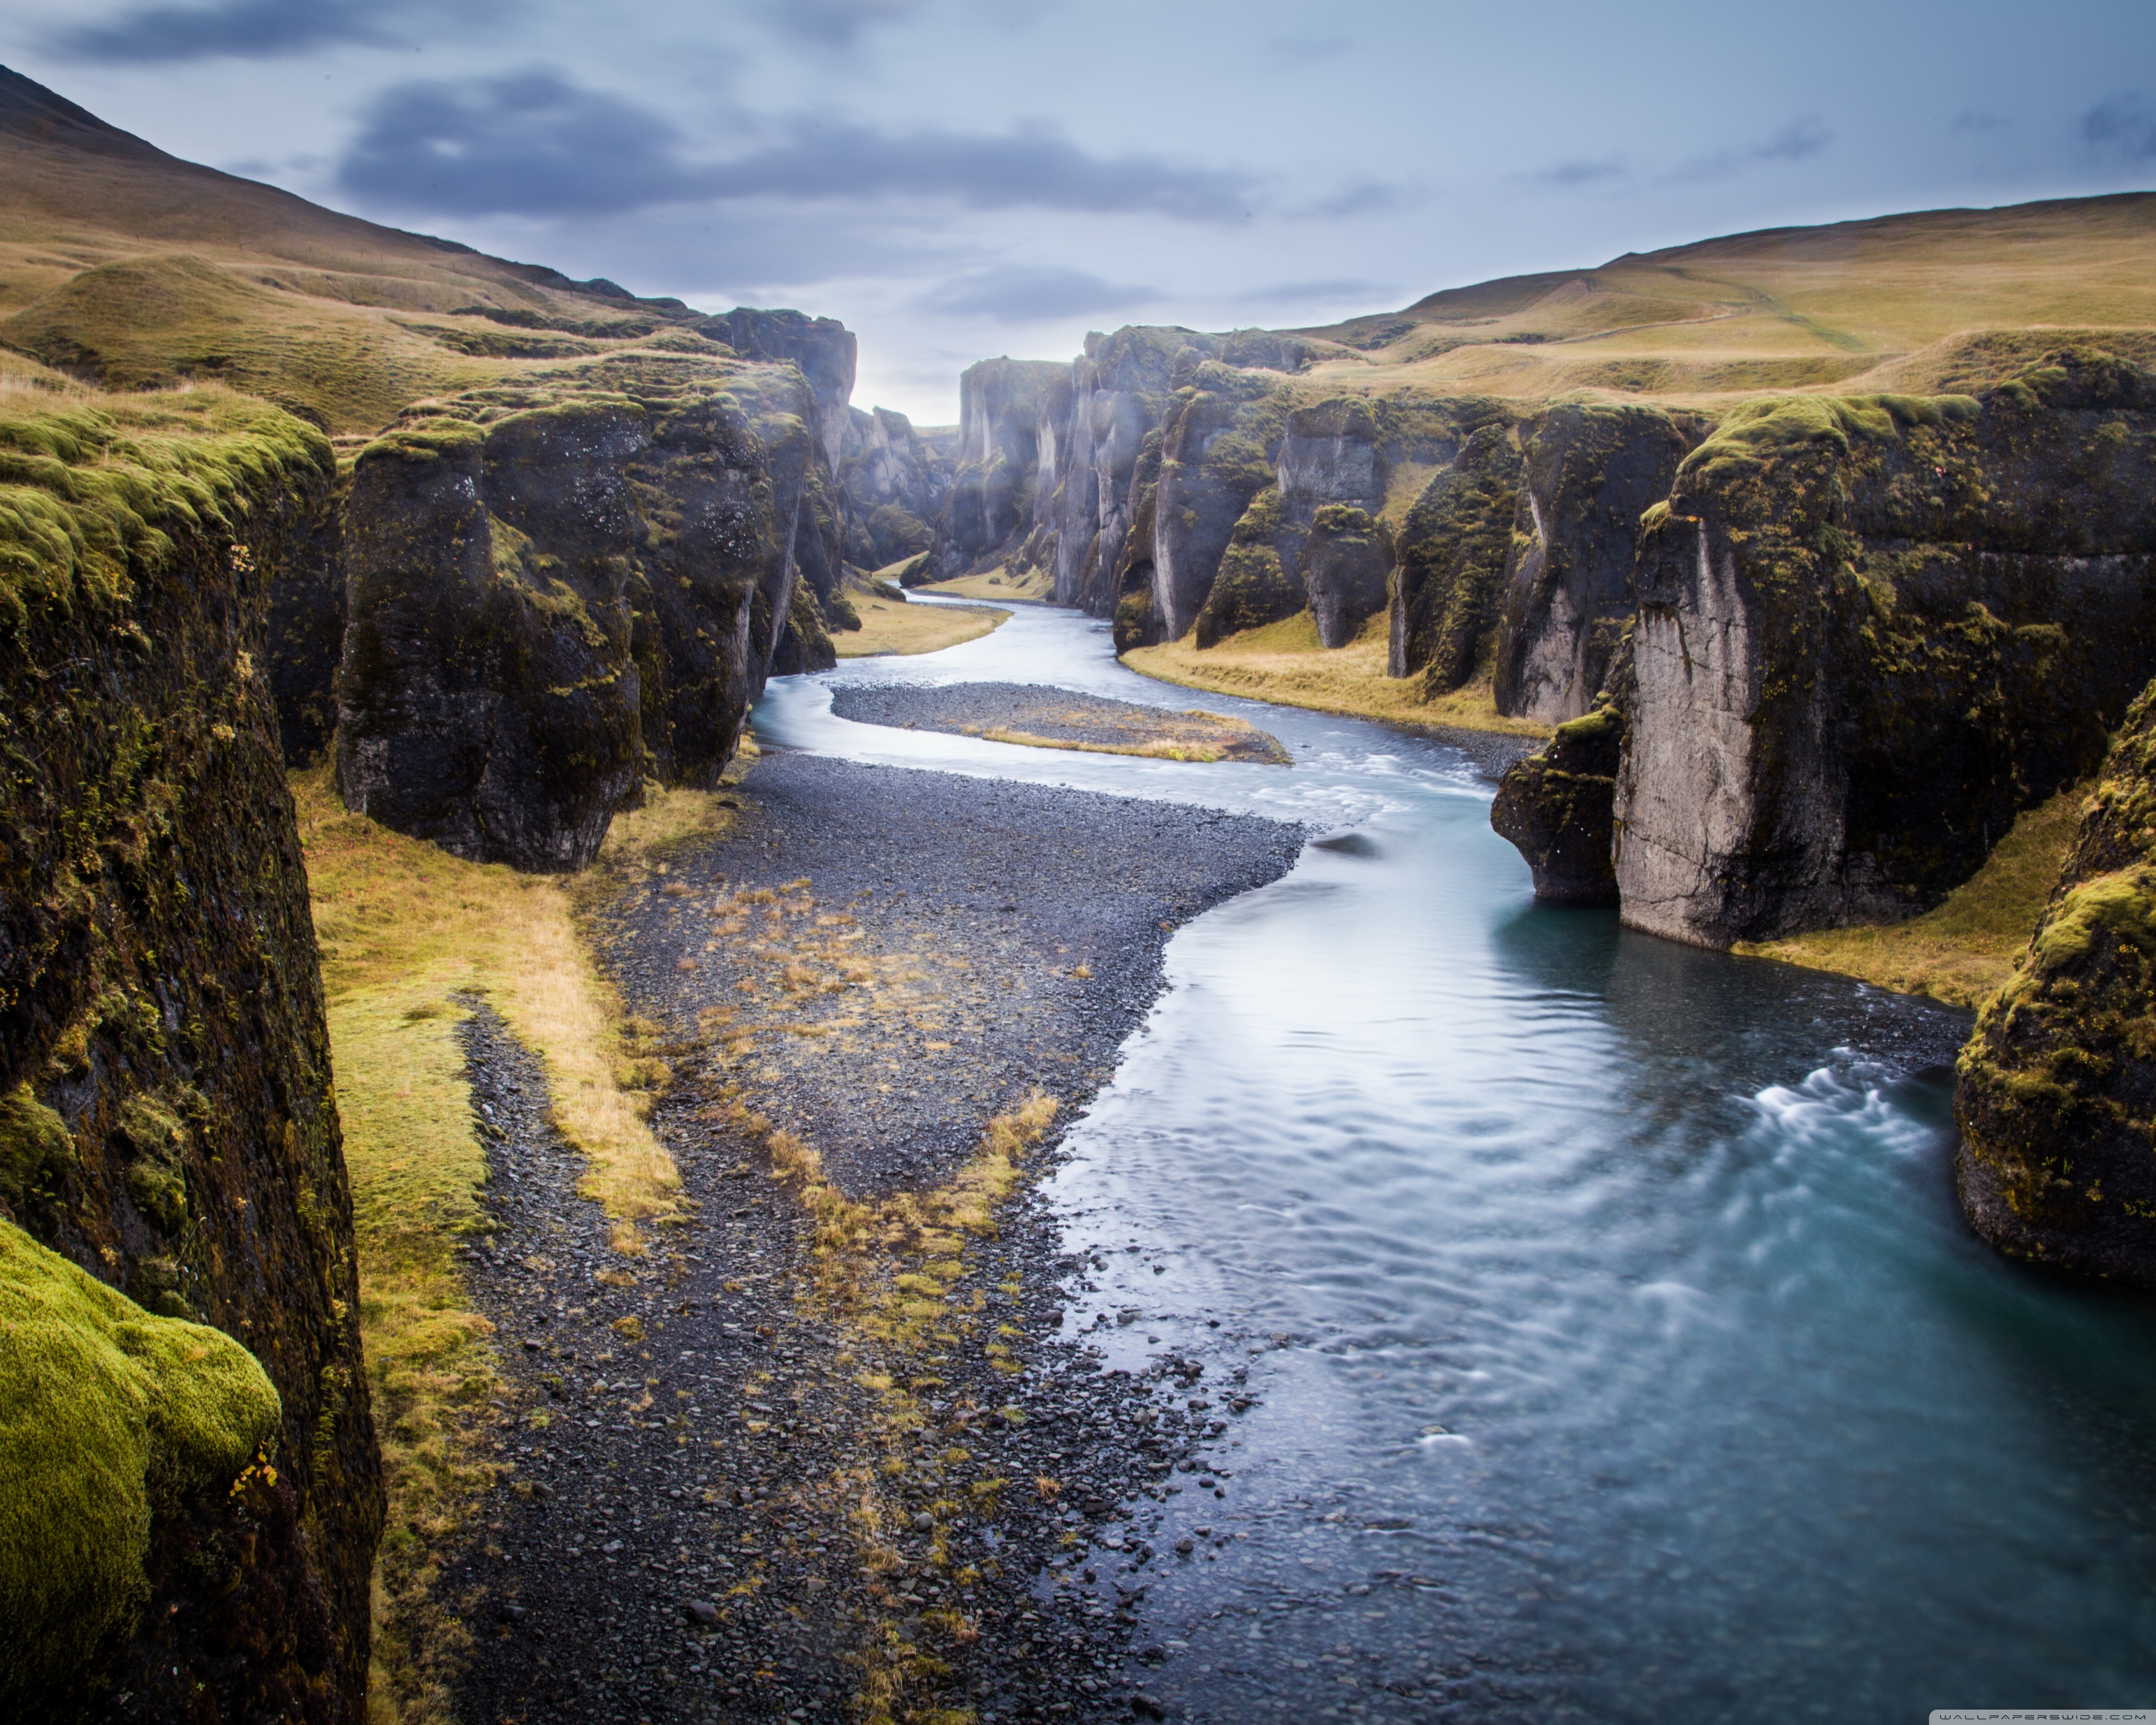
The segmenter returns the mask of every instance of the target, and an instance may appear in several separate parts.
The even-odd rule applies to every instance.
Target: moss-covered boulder
[[[835,535],[811,398],[797,371],[704,358],[643,357],[602,362],[424,405],[360,454],[343,521],[348,619],[339,680],[338,781],[349,805],[463,855],[536,870],[577,870],[594,856],[612,817],[646,779],[711,785],[737,746],[746,711],[771,671],[830,665],[829,635],[800,572],[804,546]]]
[[[2156,685],[2135,701],[2106,760],[2053,895],[2016,974],[1984,1006],[1958,1062],[1955,1106],[1962,1136],[1956,1170],[1963,1207],[1980,1234],[2010,1255],[2082,1274],[2156,1287]]]
[[[353,1237],[306,884],[267,676],[270,608],[281,572],[307,554],[334,483],[330,445],[313,428],[245,398],[204,391],[0,413],[0,739],[10,759],[0,818],[0,1206],[35,1240],[152,1314],[208,1325],[252,1353],[275,1389],[275,1479],[193,1490],[259,1435],[259,1420],[235,1416],[214,1466],[162,1473],[151,1418],[146,1544],[82,1553],[91,1567],[140,1550],[139,1610],[105,1619],[75,1680],[38,1702],[0,1696],[11,1717],[111,1717],[120,1689],[143,1717],[356,1720],[363,1702],[368,1645],[368,1581],[382,1512],[379,1469],[360,1356]],[[0,1521],[17,1527],[67,1483],[83,1452],[34,1449],[11,1465]],[[54,1352],[28,1368],[42,1396],[64,1395],[87,1410],[116,1385],[105,1347],[85,1341],[73,1357],[98,1383],[69,1384]],[[24,1273],[78,1307],[99,1299],[47,1267]],[[0,1389],[0,1423],[33,1409],[12,1386]],[[103,1566],[50,1582],[105,1589]],[[194,1338],[205,1362],[237,1363],[237,1350]],[[9,1263],[42,1265],[8,1238]]]
[[[0,1220],[0,1692],[20,1717],[61,1716],[100,1700],[99,1680],[114,1649],[131,1636],[149,1601],[151,1529],[214,1507],[251,1468],[274,1485],[274,1449],[282,1415],[275,1389],[250,1353],[218,1329],[151,1314],[8,1223]],[[24,1106],[18,1100],[5,1129],[19,1130]]]
[[[1503,714],[1557,722],[1583,715],[1604,683],[1615,645],[1635,608],[1630,579],[1643,513],[1667,497],[1679,465],[1697,437],[1668,412],[1649,407],[1566,404],[1545,411],[1521,427],[1522,463],[1517,506],[1503,577],[1493,676],[1494,700]]]
[[[1507,768],[1491,809],[1492,829],[1515,845],[1530,865],[1536,896],[1556,902],[1614,906],[1620,901],[1613,859],[1614,783],[1624,735],[1624,716],[1614,706],[1606,706],[1560,726],[1548,746]]]
[[[2095,768],[2126,706],[2156,670],[2156,377],[2103,354],[2072,351],[1977,398],[1781,398],[1737,409],[1682,463],[1668,501],[1648,511],[1635,568],[1635,686],[1622,700],[1630,731],[1617,788],[1618,875],[1627,922],[1650,931],[1712,946],[1927,909],[1974,871],[2020,811]]]

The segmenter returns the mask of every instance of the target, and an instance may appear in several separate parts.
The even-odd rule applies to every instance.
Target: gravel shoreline
[[[660,1024],[675,1075],[652,1121],[680,1167],[696,1216],[634,1261],[607,1252],[605,1219],[574,1190],[582,1161],[547,1127],[537,1065],[483,1009],[463,1027],[476,1116],[490,1148],[493,1235],[467,1249],[475,1300],[498,1327],[506,1378],[498,1462],[508,1470],[443,1583],[474,1639],[455,1686],[461,1716],[480,1721],[854,1720],[865,1675],[899,1673],[906,1707],[970,1707],[980,1721],[1166,1717],[1143,1684],[1161,1651],[1128,1645],[1151,1566],[1193,1559],[1193,1538],[1157,1553],[1144,1537],[1168,1496],[1233,1492],[1234,1417],[1251,1404],[1238,1381],[1208,1384],[1198,1362],[1168,1357],[1139,1377],[1107,1371],[1063,1322],[1066,1287],[1085,1274],[1029,1189],[1056,1155],[1051,1135],[994,1230],[938,1266],[952,1327],[916,1356],[875,1341],[819,1299],[802,1181],[773,1168],[774,1134],[813,1146],[834,1189],[852,1199],[899,1204],[968,1169],[988,1121],[1047,1091],[1065,1125],[1112,1071],[1118,1047],[1159,993],[1162,951],[1175,924],[1286,871],[1306,836],[1301,829],[1199,809],[772,753],[748,775],[737,829],[631,885],[595,919],[603,957],[631,1010]]]
[[[1191,757],[1291,765],[1292,757],[1276,737],[1240,720],[1195,709],[1173,709],[1116,700],[1038,685],[985,682],[935,686],[841,685],[834,691],[833,712],[843,719],[889,726],[1038,742],[1108,751],[1128,751],[1147,745],[1187,745],[1204,752]]]

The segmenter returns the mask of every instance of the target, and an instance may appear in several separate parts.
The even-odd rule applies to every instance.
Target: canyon
[[[362,1717],[384,1489],[365,1359],[355,1214],[291,772],[328,768],[344,810],[467,861],[582,880],[638,813],[737,783],[749,713],[774,679],[829,669],[870,583],[1035,577],[1132,655],[1182,644],[1197,659],[1307,622],[1311,665],[1363,654],[1415,712],[1472,711],[1548,740],[1505,773],[1490,814],[1548,901],[1614,908],[1625,927],[1701,949],[1922,913],[1972,879],[2024,813],[2086,781],[2094,788],[2021,969],[1979,1015],[1957,1077],[1961,1200],[1978,1232],[2008,1253],[2103,1280],[2156,1286],[2149,1206],[2152,683],[2156,675],[2156,289],[2116,281],[2156,243],[2156,198],[2137,194],[1734,237],[1579,271],[1489,282],[1320,329],[1095,332],[1070,361],[986,358],[964,372],[955,429],[854,407],[857,341],[834,319],[747,307],[718,315],[362,223],[161,153],[15,74],[0,71],[11,176],[0,193],[0,566],[9,784],[1,800],[0,1290],[57,1364],[25,1378],[4,1476],[53,1486],[38,1456],[109,1438],[121,1507],[102,1564],[80,1564],[72,1502],[8,1543],[0,1588],[18,1636],[0,1692],[19,1712],[137,1717]],[[2066,262],[2031,268],[2027,318],[1980,324],[1956,286],[2009,243]],[[1847,289],[1887,255],[1926,259],[1923,291]],[[1793,299],[1829,264],[1844,274],[1833,336]]]

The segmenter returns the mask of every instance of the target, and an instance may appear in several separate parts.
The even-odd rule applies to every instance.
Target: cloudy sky
[[[1087,330],[1134,322],[1290,326],[1401,305],[1435,289],[1754,228],[2156,185],[2156,8],[2142,0],[1815,0],[1798,9],[1635,1],[1466,6],[1424,0],[621,0],[606,6],[552,0],[20,0],[0,8],[0,59],[162,147],[378,219],[706,307],[784,304],[839,317],[861,335],[860,403],[895,406],[929,424],[955,418],[957,372],[981,356],[1068,358]]]

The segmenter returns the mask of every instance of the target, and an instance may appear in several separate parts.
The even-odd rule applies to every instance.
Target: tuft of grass
[[[464,860],[344,809],[324,768],[291,776],[313,902],[360,1257],[361,1317],[390,1500],[377,1586],[374,1717],[416,1725],[451,1717],[447,1671],[466,1634],[435,1599],[437,1557],[495,1476],[473,1444],[498,1382],[487,1321],[473,1310],[454,1254],[459,1241],[487,1226],[479,1194],[488,1176],[454,1032],[476,998],[484,997],[546,1067],[553,1122],[590,1164],[578,1189],[614,1217],[614,1245],[631,1258],[644,1248],[644,1230],[682,1217],[680,1174],[645,1123],[666,1069],[649,1056],[593,963],[575,922],[578,889],[558,880]],[[618,866],[636,867],[660,847],[724,825],[711,793],[671,793],[653,798],[612,845]]]
[[[1026,1158],[1047,1136],[1059,1109],[1055,1097],[1037,1090],[1019,1109],[989,1119],[973,1158],[950,1183],[932,1190],[865,1200],[848,1198],[826,1176],[814,1147],[732,1098],[725,1106],[729,1122],[767,1149],[774,1178],[791,1183],[814,1221],[808,1309],[840,1325],[844,1357],[871,1362],[858,1380],[875,1396],[870,1440],[886,1450],[880,1464],[851,1468],[838,1483],[877,1607],[859,1655],[863,1677],[856,1706],[865,1725],[969,1718],[937,1705],[933,1692],[950,1668],[932,1651],[932,1638],[910,1630],[906,1609],[886,1582],[905,1563],[896,1538],[908,1521],[894,1482],[907,1475],[925,1420],[918,1399],[944,1387],[937,1372],[952,1348],[978,1343],[992,1369],[1013,1376],[1024,1370],[1003,1330],[988,1334],[982,1320],[986,1293],[966,1288],[968,1244],[996,1231],[998,1214],[1024,1178]],[[953,1516],[992,1512],[1006,1481],[976,1481],[965,1497],[942,1496],[931,1506],[930,1563],[941,1570],[954,1568],[947,1527]],[[959,1610],[944,1609],[922,1615],[935,1639],[962,1645],[976,1638],[978,1626]]]
[[[1291,706],[1417,726],[1448,727],[1542,737],[1549,726],[1498,714],[1487,676],[1437,700],[1423,700],[1420,676],[1397,679],[1388,675],[1387,617],[1381,613],[1371,619],[1353,642],[1338,649],[1326,649],[1318,639],[1315,619],[1307,610],[1289,619],[1225,638],[1209,649],[1199,649],[1188,639],[1127,652],[1122,662],[1143,675],[1188,687]]]
[[[855,601],[863,627],[859,631],[848,631],[833,638],[837,655],[841,658],[931,653],[989,634],[1009,619],[1009,612],[984,608],[921,605],[881,597]]]
[[[1979,872],[1934,909],[1904,922],[1820,931],[1774,942],[1739,943],[1735,952],[1845,974],[1889,988],[1972,1009],[1979,1005],[2013,975],[2057,882],[2080,818],[2085,788],[2071,788],[2022,814]]]

